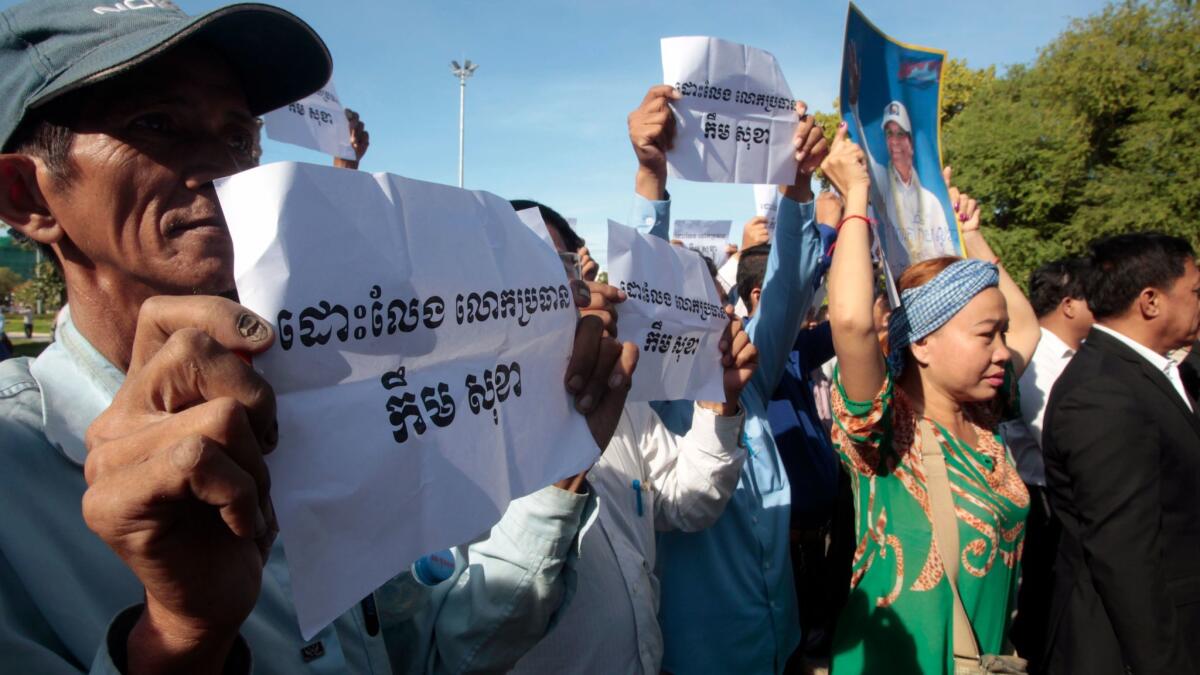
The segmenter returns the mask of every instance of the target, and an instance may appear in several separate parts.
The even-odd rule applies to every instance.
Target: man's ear
[[[0,154],[0,219],[20,233],[41,244],[51,245],[59,241],[63,235],[62,229],[50,211],[37,180],[39,163],[25,154]]]
[[[1077,314],[1076,308],[1074,303],[1077,302],[1074,298],[1066,297],[1060,302],[1060,310],[1065,317],[1069,320],[1073,320]]]
[[[1158,289],[1151,287],[1147,287],[1141,291],[1137,299],[1137,305],[1143,318],[1148,320],[1153,319],[1159,316],[1163,310],[1162,300],[1163,302],[1162,294]]]
[[[761,288],[755,288],[750,291],[751,306],[747,309],[753,308],[757,308],[759,304],[761,297]]]

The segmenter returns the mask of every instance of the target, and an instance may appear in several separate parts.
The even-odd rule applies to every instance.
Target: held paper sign
[[[671,175],[689,180],[713,182],[793,184],[797,168],[791,138],[798,122],[791,92],[774,57],[769,52],[710,37],[675,37],[661,39],[664,82],[673,86],[683,97],[671,104],[676,122],[676,136],[673,149],[666,154]]]
[[[356,156],[350,142],[350,133],[344,109],[331,79],[321,90],[297,102],[263,115],[264,125],[267,136],[273,140],[309,148],[341,159],[354,160]]]
[[[525,209],[516,212],[518,218],[554,250],[556,250],[554,242],[549,232],[541,215],[540,209],[536,206]]]
[[[275,323],[278,343],[254,361],[277,394],[280,447],[267,458],[301,631],[306,640],[422,555],[467,542],[494,525],[510,501],[588,467],[599,453],[582,416],[574,412],[562,381],[573,342],[577,314],[560,259],[518,217],[507,202],[495,196],[388,175],[293,163],[277,163],[243,172],[218,183],[218,195],[234,241],[236,286],[243,304]]]
[[[719,268],[728,258],[726,247],[728,237],[733,221],[725,220],[676,220],[674,224],[674,238],[679,240],[689,249],[709,258]]]
[[[641,350],[628,397],[629,401],[675,400],[681,399],[723,402],[725,398],[719,341],[728,322],[712,279],[699,255],[654,236],[640,234],[634,229],[610,220],[608,241],[609,283],[625,291],[629,299],[617,305],[621,337],[634,343]]]
[[[763,217],[767,220],[766,226],[769,233],[774,233],[777,216],[779,200],[778,186],[766,184],[757,184],[753,186],[756,216]]]

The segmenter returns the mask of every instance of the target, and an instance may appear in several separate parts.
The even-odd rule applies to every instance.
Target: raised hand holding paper
[[[218,182],[218,192],[235,247],[235,278],[241,303],[276,322],[278,343],[254,362],[276,391],[280,449],[267,458],[301,631],[306,639],[423,555],[471,540],[496,522],[510,501],[589,467],[599,452],[583,417],[574,411],[563,381],[574,338],[577,314],[561,261],[514,212],[509,203],[493,195],[397,177],[286,162],[259,167]]]
[[[268,137],[274,140],[312,149],[334,157],[349,160],[357,159],[351,140],[345,110],[338,97],[333,81],[331,79],[321,90],[284,108],[263,114],[264,127]]]
[[[640,234],[634,229],[609,220],[609,283],[625,292],[629,298],[617,306],[622,339],[631,340],[641,351],[627,401],[676,400],[680,399],[725,402],[719,341],[728,321],[711,275],[698,254],[654,236]]]
[[[779,192],[776,185],[768,184],[757,184],[753,186],[755,203],[755,215],[766,218],[768,231],[774,233],[779,201]]]
[[[676,135],[673,148],[666,154],[671,175],[689,180],[712,182],[790,184],[795,180],[797,167],[791,140],[797,121],[795,102],[775,58],[769,52],[710,37],[674,37],[661,40],[664,82],[675,87],[683,97],[671,104],[676,119]]]
[[[682,242],[685,247],[710,259],[719,268],[729,257],[726,246],[732,222],[728,220],[676,220],[674,224],[673,238]]]

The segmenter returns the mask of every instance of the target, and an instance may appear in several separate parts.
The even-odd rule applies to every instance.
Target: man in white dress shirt
[[[1042,655],[1053,580],[1053,568],[1060,525],[1049,510],[1041,445],[1043,417],[1052,387],[1077,351],[1094,323],[1085,295],[1085,278],[1088,268],[1086,259],[1072,258],[1047,263],[1033,272],[1029,282],[1029,298],[1039,318],[1042,338],[1018,385],[1021,418],[1001,424],[1001,431],[1031,496],[1031,506],[1022,558],[1022,578],[1018,601],[1018,615],[1013,626],[1011,638],[1019,653],[1037,664]]]
[[[659,586],[655,572],[657,531],[705,529],[719,518],[737,485],[746,453],[739,442],[744,416],[736,401],[757,365],[757,352],[736,319],[723,340],[726,403],[695,402],[691,429],[682,437],[669,432],[648,403],[626,403],[615,434],[586,478],[599,503],[596,522],[582,533],[576,570],[577,588],[546,637],[520,660],[512,673],[598,673],[655,675],[660,669],[664,647],[657,617]],[[570,252],[566,243],[577,238],[564,218],[548,207],[538,205],[558,252]],[[611,297],[603,288],[592,297]]]

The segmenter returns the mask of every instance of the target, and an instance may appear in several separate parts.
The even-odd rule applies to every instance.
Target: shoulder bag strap
[[[934,537],[944,565],[954,600],[953,613],[953,638],[955,655],[977,661],[981,658],[975,635],[957,588],[959,565],[959,547],[958,524],[944,456],[930,421],[922,416],[919,422],[922,439],[922,453],[931,508]]]

